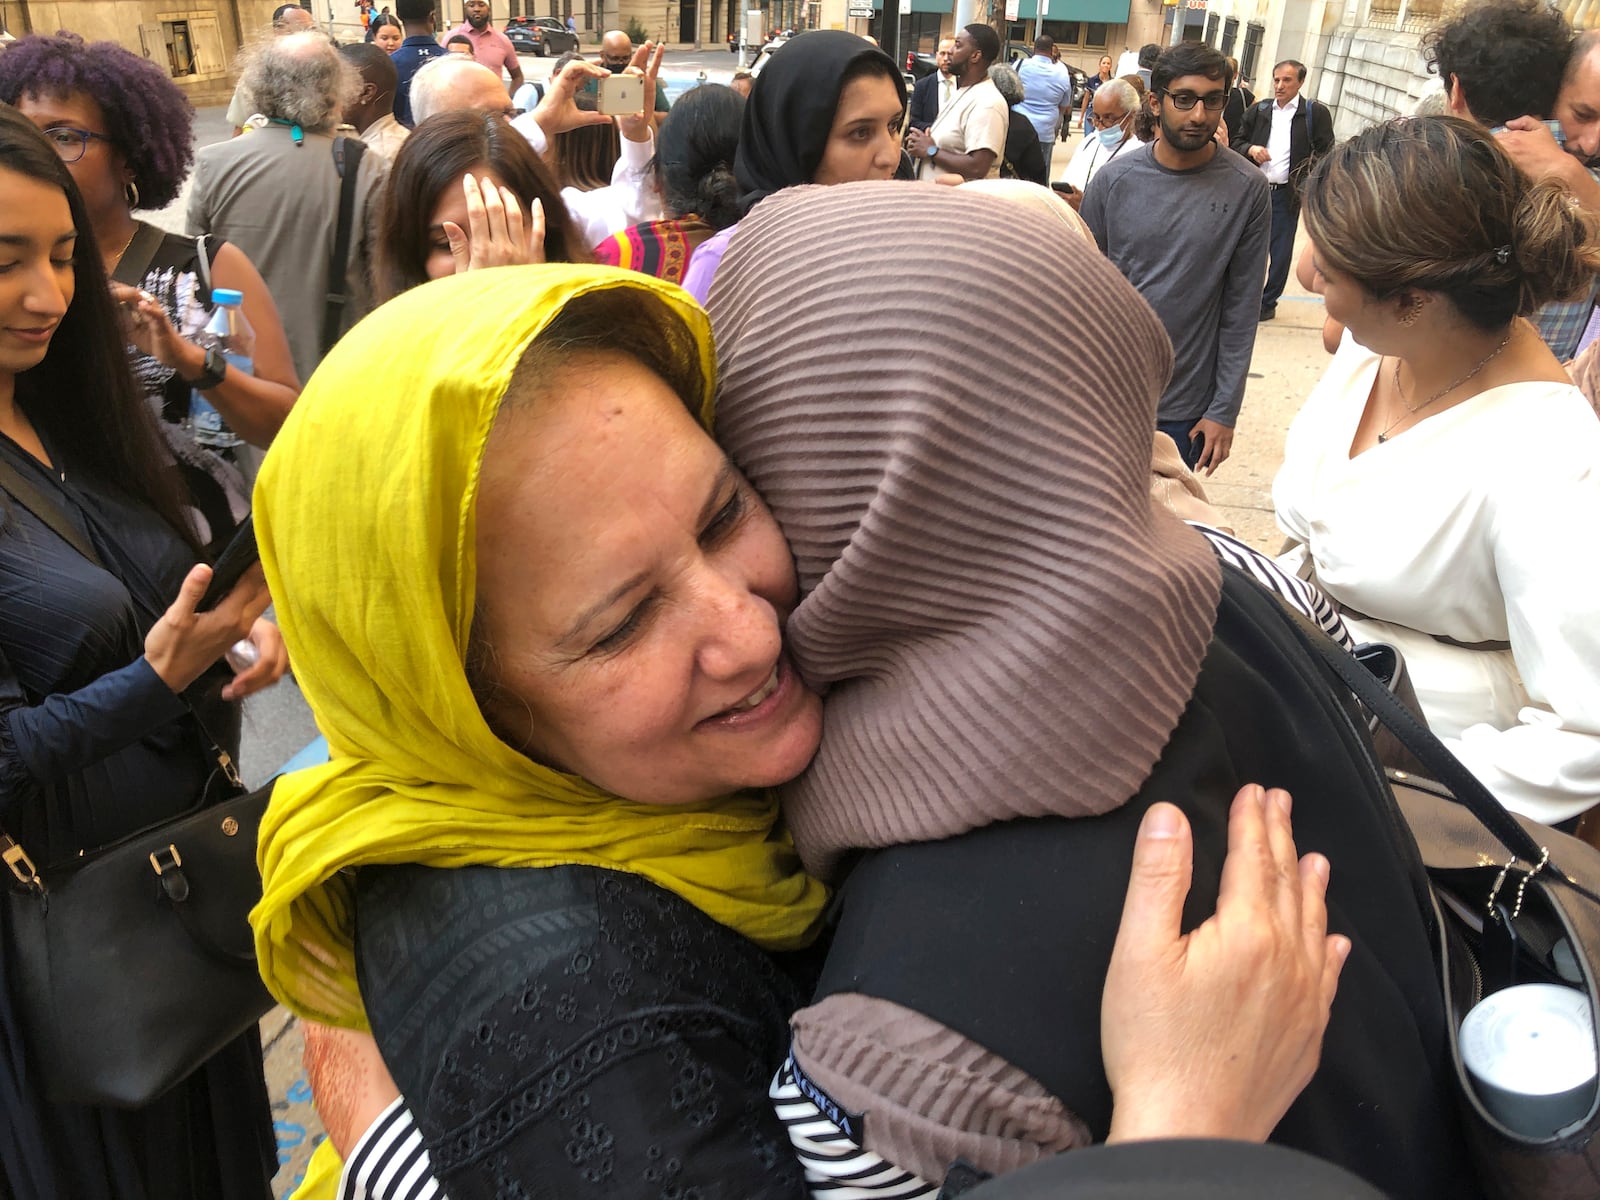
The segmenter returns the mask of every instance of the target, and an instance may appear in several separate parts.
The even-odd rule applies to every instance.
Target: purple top
[[[680,285],[704,307],[716,271],[732,237],[739,227],[735,224],[717,233],[696,247]]]

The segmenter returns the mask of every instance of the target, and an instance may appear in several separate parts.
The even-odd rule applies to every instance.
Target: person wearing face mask
[[[1097,172],[1134,144],[1130,140],[1131,119],[1138,109],[1138,97],[1131,85],[1120,79],[1111,79],[1101,83],[1095,94],[1094,105],[1088,116],[1090,127],[1075,149],[1061,180],[1070,190],[1063,192],[1074,208],[1080,207],[1083,192]]]

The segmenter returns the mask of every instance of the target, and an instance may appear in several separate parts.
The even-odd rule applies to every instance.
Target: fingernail
[[[1292,795],[1284,789],[1274,789],[1269,793],[1270,797],[1285,816],[1291,815],[1292,809]]]
[[[1142,820],[1139,833],[1141,837],[1164,840],[1177,838],[1180,834],[1181,824],[1178,811],[1173,807],[1166,805],[1158,805],[1148,810]]]
[[[1259,806],[1264,805],[1264,791],[1259,784],[1245,784],[1243,790],[1246,800]]]

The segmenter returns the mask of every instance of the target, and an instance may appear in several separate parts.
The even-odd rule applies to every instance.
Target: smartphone
[[[253,516],[247,516],[237,529],[213,567],[213,577],[196,610],[202,612],[211,610],[236,586],[243,574],[259,561],[259,552],[253,528]]]
[[[643,86],[644,80],[641,76],[626,74],[613,74],[600,79],[598,85],[598,98],[597,111],[610,116],[633,115],[644,110]]]
[[[1056,180],[1051,183],[1052,190],[1063,195],[1070,195],[1075,193],[1077,189],[1072,185],[1064,181]]]

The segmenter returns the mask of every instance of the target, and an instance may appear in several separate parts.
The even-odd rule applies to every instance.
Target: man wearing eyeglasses
[[[1211,473],[1229,456],[1253,348],[1261,284],[1266,267],[1271,219],[1266,179],[1256,167],[1215,141],[1232,80],[1226,58],[1204,43],[1184,43],[1165,50],[1154,63],[1148,104],[1159,125],[1156,141],[1123,152],[1099,170],[1086,188],[1081,212],[1103,252],[1142,294],[1161,320],[1174,346],[1173,376],[1158,403],[1157,427],[1172,437],[1190,468]]]
[[[1297,188],[1318,157],[1333,149],[1334,139],[1332,116],[1327,107],[1299,94],[1306,78],[1306,65],[1294,60],[1285,60],[1273,66],[1273,97],[1245,110],[1235,148],[1260,167],[1270,186],[1272,213],[1269,267],[1258,320],[1271,320],[1286,285],[1292,260],[1300,207]]]

